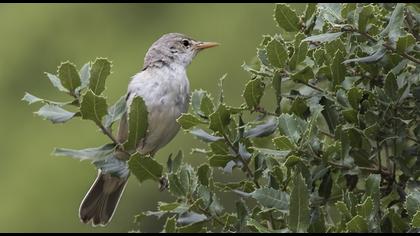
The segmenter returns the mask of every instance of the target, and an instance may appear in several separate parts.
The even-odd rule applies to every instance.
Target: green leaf
[[[253,147],[254,150],[261,154],[271,156],[277,159],[282,159],[287,156],[290,152],[290,150],[284,151],[275,150],[266,148],[259,148]]]
[[[243,95],[244,98],[248,107],[248,108],[252,109],[258,106],[260,102],[262,96],[263,96],[265,85],[259,78],[258,78],[251,80],[246,84],[245,89]]]
[[[249,214],[249,212],[245,203],[243,199],[239,199],[241,200],[235,202],[236,210],[238,221],[238,225],[239,231],[246,225],[246,221]]]
[[[334,33],[327,33],[315,35],[308,37],[303,40],[305,42],[320,42],[320,43],[333,41],[334,40],[341,36],[344,32],[338,32]]]
[[[106,78],[110,75],[111,66],[111,62],[104,58],[97,58],[93,63],[91,68],[90,71],[90,78],[89,87],[95,94],[100,95],[105,89],[105,82]]]
[[[266,47],[267,55],[270,64],[278,68],[283,68],[285,65],[287,61],[288,57],[288,52],[283,43],[280,42],[275,39],[272,39],[268,44]]]
[[[359,105],[362,98],[362,94],[359,88],[354,87],[350,89],[347,94],[350,105],[356,110],[360,109],[359,108]]]
[[[364,5],[362,9],[359,14],[358,21],[358,27],[359,31],[364,32],[368,31],[367,30],[367,27],[370,19],[372,19],[374,8],[372,5]]]
[[[367,196],[369,196],[372,198],[375,209],[374,208],[375,211],[379,210],[380,204],[380,200],[381,196],[380,189],[381,175],[377,174],[371,174],[367,177],[366,184],[366,189],[365,191]]]
[[[235,159],[235,157],[228,155],[212,155],[214,156],[210,157],[209,162],[210,166],[215,167],[225,167],[227,163]]]
[[[209,165],[207,164],[203,164],[198,168],[197,173],[199,183],[205,186],[208,186],[209,184],[209,179],[211,176],[211,170]]]
[[[299,118],[294,115],[286,114],[281,114],[279,117],[279,128],[282,134],[283,134],[288,137],[296,143],[298,142],[301,136],[301,134],[306,128],[306,122]]]
[[[40,109],[34,113],[50,121],[55,124],[56,123],[62,123],[66,122],[76,116],[77,113],[70,112],[56,105],[48,104],[43,105]]]
[[[272,85],[275,91],[276,98],[277,104],[276,102],[277,107],[275,112],[276,112],[277,115],[280,115],[281,111],[281,103],[282,97],[281,93],[282,81],[282,77],[280,72],[278,70],[274,75],[272,81]]]
[[[417,211],[413,216],[411,222],[412,227],[419,228],[420,228],[420,211]]]
[[[404,20],[404,16],[403,11],[404,13],[405,4],[403,3],[397,3],[389,19],[389,23],[388,24],[383,30],[380,34],[382,37],[387,35],[389,38],[391,42],[395,43],[398,39],[401,34]]]
[[[220,104],[218,108],[215,112],[210,115],[209,120],[210,118],[210,123],[209,128],[216,132],[225,133],[226,133],[226,128],[227,126],[230,122],[230,115],[226,108],[227,107],[223,104]]]
[[[391,72],[389,72],[385,80],[384,87],[385,94],[394,101],[396,101],[398,98],[398,88],[397,79],[395,75]]]
[[[259,233],[270,233],[271,231],[269,229],[262,225],[256,220],[252,218],[248,218],[246,224],[248,227],[252,227],[256,229]]]
[[[420,210],[420,191],[416,190],[408,194],[407,199],[406,197],[405,207],[407,210],[408,215],[411,217],[413,217],[416,212]]]
[[[304,61],[308,52],[308,43],[301,41],[303,40],[305,36],[301,33],[298,33],[295,38],[294,45],[295,43],[294,52],[294,53],[290,59],[289,64],[290,67],[293,71],[298,65],[298,64]]]
[[[345,77],[345,73],[346,69],[344,65],[342,64],[344,60],[342,53],[339,51],[337,51],[334,56],[333,61],[330,68],[333,82],[333,85],[339,85],[344,81]]]
[[[181,204],[177,202],[168,203],[164,202],[158,202],[158,210],[160,211],[171,212],[175,210],[177,208],[181,206]]]
[[[106,116],[104,117],[103,124],[105,128],[110,128],[115,121],[119,120],[122,116],[127,110],[127,106],[125,97],[127,97],[125,95],[121,97],[120,98],[115,104],[108,108],[108,111]]]
[[[300,173],[299,173],[294,176],[293,183],[294,187],[293,188],[290,197],[290,207],[289,205],[290,212],[288,224],[290,229],[294,232],[302,233],[307,231],[309,224],[309,196],[308,189],[302,176]]]
[[[412,34],[407,34],[407,35],[399,37],[397,43],[396,49],[398,53],[405,53],[407,49],[408,49],[413,45],[415,45],[416,41],[416,40]]]
[[[81,86],[80,87],[81,89],[85,88],[89,85],[90,77],[90,72],[91,68],[90,66],[90,62],[88,62],[80,69],[79,73],[81,82]]]
[[[207,222],[205,221],[201,221],[199,222],[187,225],[182,227],[178,227],[178,233],[195,233],[206,232],[206,229],[205,231],[204,227]]]
[[[125,149],[130,151],[137,149],[139,143],[145,136],[147,131],[148,125],[148,113],[147,108],[144,101],[141,96],[136,96],[132,101],[129,110],[129,115],[128,124],[129,130],[127,143],[125,143]]]
[[[208,116],[212,113],[214,112],[214,107],[213,103],[208,94],[206,91],[199,89],[201,90],[196,90],[192,92],[191,98],[191,102],[192,108],[195,113],[196,114],[200,116]]]
[[[151,179],[155,181],[159,181],[160,177],[162,176],[163,166],[161,165],[150,157],[146,156],[143,156],[137,153],[133,156],[132,156],[128,162],[128,165],[130,170],[136,177],[140,183],[144,182],[146,180]]]
[[[369,56],[364,57],[360,58],[355,58],[346,60],[341,63],[346,64],[352,62],[366,63],[379,61],[379,60],[383,58],[386,53],[386,49],[385,48],[381,46],[376,52]]]
[[[53,150],[52,155],[57,156],[66,156],[81,160],[81,161],[85,160],[89,160],[94,161],[102,160],[108,157],[113,153],[115,146],[114,144],[107,144],[102,146],[94,148],[88,148],[80,150],[69,149],[63,148],[56,148]]]
[[[185,164],[181,166],[180,171],[178,176],[181,184],[188,194],[193,193],[195,190],[197,186],[197,181],[198,181],[193,168],[188,164]]]
[[[365,219],[362,217],[358,215],[354,217],[350,220],[350,221],[346,223],[347,230],[350,232],[359,233],[367,233],[368,231],[368,226]]]
[[[342,4],[340,3],[320,3],[319,5],[318,3],[320,14],[320,16],[326,20],[331,23],[339,22],[343,21],[342,17],[341,16],[341,10]]]
[[[273,141],[277,149],[282,150],[292,150],[296,148],[295,144],[286,136],[280,136],[275,138],[274,137]]]
[[[179,150],[172,163],[172,172],[176,172],[180,169],[182,162],[183,157],[183,153],[182,150]]]
[[[356,206],[357,214],[358,215],[362,217],[367,221],[371,219],[374,215],[375,214],[374,211],[373,201],[371,197],[369,195],[362,204],[359,204]]]
[[[73,94],[76,89],[76,88],[80,86],[81,84],[80,78],[78,72],[73,64],[69,62],[65,62],[60,65],[58,70],[59,76],[59,78],[63,87],[70,91]]]
[[[31,104],[45,100],[40,98],[39,98],[33,95],[26,92],[25,93],[25,94],[23,98],[22,99],[23,101],[27,101],[30,105]]]
[[[175,174],[171,174],[168,176],[169,184],[169,191],[175,196],[180,197],[184,197],[187,193],[186,189],[184,187],[181,183],[177,175]]]
[[[314,75],[313,70],[311,67],[307,66],[305,68],[291,75],[292,80],[298,83],[300,82],[303,83],[308,83],[309,80],[314,79]]]
[[[198,125],[199,124],[204,124],[206,123],[202,121],[195,116],[189,113],[183,113],[178,119],[177,117],[177,122],[180,124],[183,129],[189,129]]]
[[[274,207],[275,208],[279,210],[286,211],[289,209],[289,195],[285,192],[271,188],[268,188],[265,187],[257,189],[255,191],[251,193],[251,196],[255,199],[262,205],[265,207],[270,208]]]
[[[270,135],[274,133],[277,128],[278,124],[277,120],[278,119],[273,118],[269,119],[264,123],[260,125],[255,126],[255,127],[245,131],[244,133],[244,137],[248,138],[255,137],[265,137]]]
[[[193,135],[199,139],[205,142],[215,142],[219,140],[223,140],[223,137],[211,135],[205,131],[201,129],[197,128],[193,129],[188,132]]]
[[[163,233],[176,233],[177,229],[176,224],[176,216],[172,216],[174,217],[169,217],[167,218],[164,226]]]
[[[313,18],[312,17],[316,11],[317,7],[317,4],[315,3],[307,3],[305,8],[304,19],[303,19],[307,27],[310,23],[311,22],[307,22],[309,21]]]
[[[46,74],[48,79],[49,79],[53,86],[57,88],[59,91],[64,92],[69,92],[69,90],[64,87],[61,82],[59,78],[55,75],[48,73],[44,73]]]
[[[294,32],[299,30],[300,26],[299,19],[297,15],[294,10],[291,9],[288,4],[287,4],[281,3],[283,4],[276,4],[275,11],[275,19],[278,24],[278,26],[289,32]]]
[[[91,90],[88,90],[83,96],[80,108],[81,114],[83,119],[86,119],[91,120],[98,124],[101,124],[102,119],[107,113],[107,105],[106,100],[104,97],[95,95]]]

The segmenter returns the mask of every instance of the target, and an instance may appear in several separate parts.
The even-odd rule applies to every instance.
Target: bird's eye
[[[190,42],[188,40],[184,40],[183,39],[182,44],[186,47],[190,46]]]

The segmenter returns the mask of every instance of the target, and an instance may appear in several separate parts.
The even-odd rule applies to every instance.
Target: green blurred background
[[[169,199],[168,194],[159,192],[157,184],[150,181],[140,185],[135,179],[131,178],[112,221],[107,228],[96,228],[80,223],[78,217],[79,204],[96,176],[96,171],[90,163],[63,157],[54,157],[49,155],[55,146],[78,149],[98,146],[108,141],[97,129],[93,123],[75,119],[63,125],[54,125],[32,114],[40,105],[29,106],[21,100],[25,91],[44,98],[63,101],[65,97],[58,93],[44,76],[43,71],[54,73],[61,61],[70,60],[79,68],[85,63],[98,57],[107,57],[113,61],[113,73],[108,79],[105,93],[111,104],[125,93],[130,77],[141,69],[145,52],[152,43],[164,33],[179,32],[189,35],[196,39],[221,42],[221,46],[201,53],[190,66],[188,72],[192,89],[203,88],[216,95],[218,79],[224,74],[228,74],[224,87],[227,103],[240,106],[243,84],[250,76],[239,67],[245,61],[251,61],[256,53],[256,47],[262,39],[261,35],[279,33],[273,18],[274,4],[0,4],[0,106],[2,110],[0,130],[0,232],[126,232],[136,228],[132,217],[141,211],[154,210],[158,200],[164,201]],[[164,165],[169,154],[182,148],[189,163],[196,164],[204,160],[190,154],[191,147],[201,145],[198,141],[181,131],[176,138],[156,155],[158,161]],[[143,232],[160,231],[159,222],[154,217],[144,221],[141,227]],[[296,7],[300,10],[305,7],[301,4]]]

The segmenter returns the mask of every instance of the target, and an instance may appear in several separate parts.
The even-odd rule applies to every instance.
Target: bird
[[[189,81],[186,70],[197,54],[204,49],[219,46],[217,42],[207,42],[194,40],[190,37],[180,33],[167,33],[162,36],[150,46],[144,58],[144,64],[140,72],[134,75],[129,83],[126,96],[126,102],[128,109],[136,96],[140,96],[144,100],[148,113],[148,130],[144,138],[140,140],[136,150],[139,154],[154,156],[156,152],[170,142],[176,135],[180,127],[176,120],[183,113],[188,112],[190,96]],[[127,165],[128,156],[125,152],[117,151],[108,158],[94,163],[98,169],[97,177],[80,204],[79,215],[80,221],[87,224],[91,222],[92,226],[106,226],[112,218],[126,186],[130,174]],[[121,118],[116,139],[119,143],[123,143],[128,137],[128,110]]]

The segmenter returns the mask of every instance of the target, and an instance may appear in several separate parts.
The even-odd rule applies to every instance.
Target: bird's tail
[[[93,226],[99,225],[104,226],[108,224],[112,217],[114,213],[125,187],[128,179],[128,176],[119,177],[110,173],[103,173],[99,169],[97,178],[84,198],[80,206],[79,213],[80,218],[83,223],[89,223],[91,220]]]

